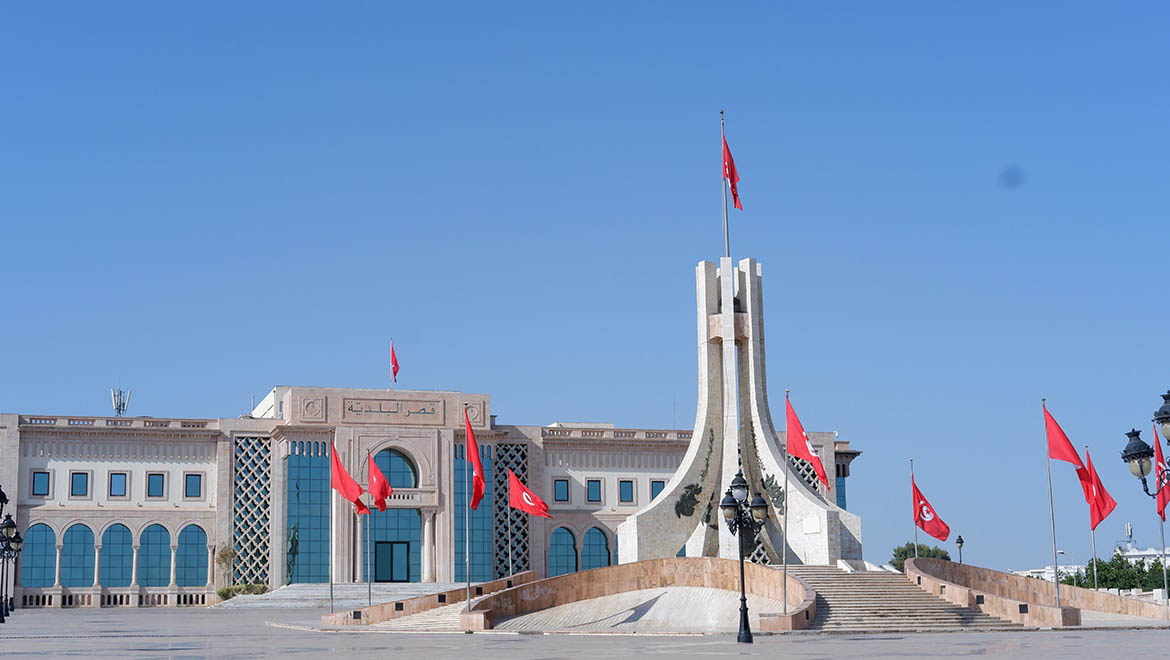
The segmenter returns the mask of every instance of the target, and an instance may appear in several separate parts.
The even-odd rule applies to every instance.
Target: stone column
[[[435,512],[431,510],[425,510],[422,512],[423,518],[423,538],[422,543],[421,582],[435,582],[434,565],[435,548],[434,523]]]
[[[208,554],[208,577],[206,586],[209,588],[213,588],[215,583],[215,576],[214,572],[215,566],[215,545],[210,544],[207,546]]]
[[[169,586],[173,587],[177,586],[176,579],[177,565],[176,567],[177,552],[178,546],[173,543],[170,547],[171,551],[170,574],[170,579]]]
[[[55,576],[54,587],[58,588],[62,586],[60,577],[61,575],[61,556],[63,548],[63,544],[57,544],[55,547],[56,551],[55,566]]]
[[[131,587],[134,588],[138,587],[138,583],[137,579],[138,575],[138,559],[140,546],[137,544],[133,544],[132,547],[133,552],[132,565],[132,578]]]
[[[95,563],[93,585],[95,588],[100,586],[100,567],[101,561],[100,552],[102,545],[98,542],[95,546]]]

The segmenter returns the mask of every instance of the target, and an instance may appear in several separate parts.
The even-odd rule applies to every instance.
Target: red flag
[[[912,494],[914,509],[914,521],[917,526],[931,536],[941,541],[946,541],[949,536],[950,528],[937,514],[933,508],[919,490],[912,475]]]
[[[551,518],[548,512],[548,505],[540,498],[523,484],[513,472],[509,469],[509,505],[512,507],[535,516]]]
[[[1042,404],[1044,412],[1049,458],[1066,461],[1079,468],[1083,467],[1080,457],[1064,432],[1056,421],[1047,410],[1046,406]]]
[[[1155,447],[1156,468],[1155,473],[1157,512],[1165,522],[1167,504],[1170,503],[1170,468],[1164,460],[1159,436],[1155,425],[1153,438]]]
[[[1117,504],[1105,489],[1092,463],[1090,454],[1086,448],[1085,467],[1076,469],[1085,497],[1090,509],[1090,523],[1093,530],[1116,508]]]
[[[464,407],[465,419],[466,443],[465,447],[467,454],[467,458],[470,462],[473,469],[471,498],[469,504],[471,509],[476,510],[485,492],[486,484],[478,448],[468,416],[466,407]]]
[[[740,179],[725,137],[724,135],[722,152],[723,162],[723,178],[729,181],[730,188],[735,208],[743,210],[738,193],[737,185]]]
[[[399,366],[392,340],[390,344],[391,352],[390,359],[391,363],[392,377],[393,382],[396,382],[397,378],[396,378],[399,371]]]
[[[808,438],[786,394],[786,435],[787,453],[808,462],[812,465],[819,480],[825,485],[826,489],[830,489],[830,484],[820,459]]]
[[[369,491],[372,498],[379,511],[385,511],[386,507],[385,500],[393,491],[388,481],[372,457],[368,457]]]
[[[354,503],[358,514],[367,514],[371,512],[360,498],[364,491],[356,481],[351,478],[342,465],[338,456],[335,445],[331,444],[331,487],[339,492],[343,498]]]

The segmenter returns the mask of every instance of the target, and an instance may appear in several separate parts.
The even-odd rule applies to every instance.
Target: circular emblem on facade
[[[309,417],[319,417],[322,412],[322,405],[320,400],[314,399],[309,399],[304,404],[304,414]]]
[[[467,411],[468,416],[470,421],[475,422],[480,421],[481,413],[479,407],[472,405],[474,406],[468,406]]]

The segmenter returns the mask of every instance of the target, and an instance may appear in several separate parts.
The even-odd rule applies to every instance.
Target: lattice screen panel
[[[819,482],[813,465],[806,460],[794,457],[789,454],[789,460],[793,468],[796,472],[814,492],[819,492]]]
[[[747,559],[752,563],[764,565],[770,565],[771,563],[764,543],[756,542],[755,548]]]
[[[509,540],[512,548],[512,574],[529,570],[529,515],[510,507],[508,503],[508,470],[512,470],[523,483],[532,487],[528,482],[528,445],[520,443],[496,444],[496,456],[494,468],[495,487],[494,526],[495,531],[494,550],[495,575],[500,578],[509,574]]]
[[[271,507],[271,440],[267,437],[235,437],[235,466],[233,540],[236,553],[233,575],[234,584],[268,583],[269,573],[270,515]]]

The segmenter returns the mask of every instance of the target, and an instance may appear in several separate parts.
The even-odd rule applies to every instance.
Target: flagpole
[[[723,231],[724,237],[725,257],[730,257],[729,248],[729,234],[728,209],[727,188],[729,184],[723,182],[727,175],[729,174],[726,169],[726,164],[724,164],[721,178],[721,182],[723,201]],[[721,108],[720,112],[721,132],[721,137],[725,143],[724,120],[724,112]],[[721,153],[721,161],[722,159],[722,151]]]
[[[512,516],[512,512],[509,507],[506,518],[507,522],[508,552],[508,570],[509,576],[513,575],[513,541],[511,520]]]
[[[389,384],[388,390],[392,390],[394,381],[393,368],[393,340],[391,336],[389,339],[390,352],[389,357],[389,369],[390,373]]]
[[[1060,609],[1059,576],[1056,540],[1051,475],[1051,463],[1049,443],[1047,439],[1047,424],[1045,424],[1045,435],[1046,461],[1050,515],[1050,522],[1054,563],[1054,575],[1053,579],[1055,592],[1055,603],[1057,608]],[[1042,398],[1042,408],[1046,409],[1046,398]]]
[[[372,608],[372,585],[371,562],[371,551],[372,535],[370,527],[370,523],[372,516],[372,510],[367,516],[365,523],[366,542],[366,572],[368,592],[368,606]],[[367,449],[367,476],[369,473],[370,449]]]
[[[1161,543],[1161,559],[1164,584],[1164,591],[1167,595],[1166,600],[1167,606],[1170,606],[1170,588],[1168,588],[1167,583],[1166,549],[1165,532],[1165,521],[1160,519]],[[1155,435],[1155,441],[1158,439]]]
[[[914,546],[914,552],[915,558],[918,558],[918,527],[916,519],[918,512],[917,507],[911,520],[912,521],[914,534],[914,538],[913,542]],[[910,459],[910,464],[912,480],[912,485],[914,482],[914,475],[913,458]],[[917,502],[915,502],[915,507],[919,506]]]
[[[782,592],[783,613],[787,615],[787,526],[789,514],[788,503],[789,478],[788,476],[790,465],[787,447],[789,430],[786,426],[786,435],[785,442],[782,447],[784,464],[784,486],[783,490],[784,514],[781,552],[782,556],[783,575],[782,580]],[[786,389],[786,406],[790,390]],[[726,222],[726,192],[725,194],[725,224]]]
[[[329,572],[330,582],[329,586],[330,594],[330,612],[334,614],[334,602],[335,560],[336,556],[335,549],[335,533],[333,517],[335,502],[336,491],[331,485],[330,491],[329,514],[330,546],[330,561]],[[335,448],[331,437],[330,452]],[[331,482],[332,480],[332,462],[331,464]]]
[[[465,451],[465,463],[464,467],[465,477],[465,565],[466,591],[466,607],[469,614],[471,610],[471,600],[470,549],[470,520],[471,510],[470,503],[471,491],[469,469],[470,456],[468,454],[470,444],[466,436],[464,445]],[[464,407],[465,417],[467,405],[465,402]]]
[[[1097,559],[1097,555],[1095,543],[1095,529],[1092,525],[1092,520],[1091,522],[1091,539],[1092,559],[1094,583],[1094,590],[1098,589]],[[1089,446],[1085,445],[1086,456],[1088,456]],[[1090,509],[1092,508],[1090,504]]]

